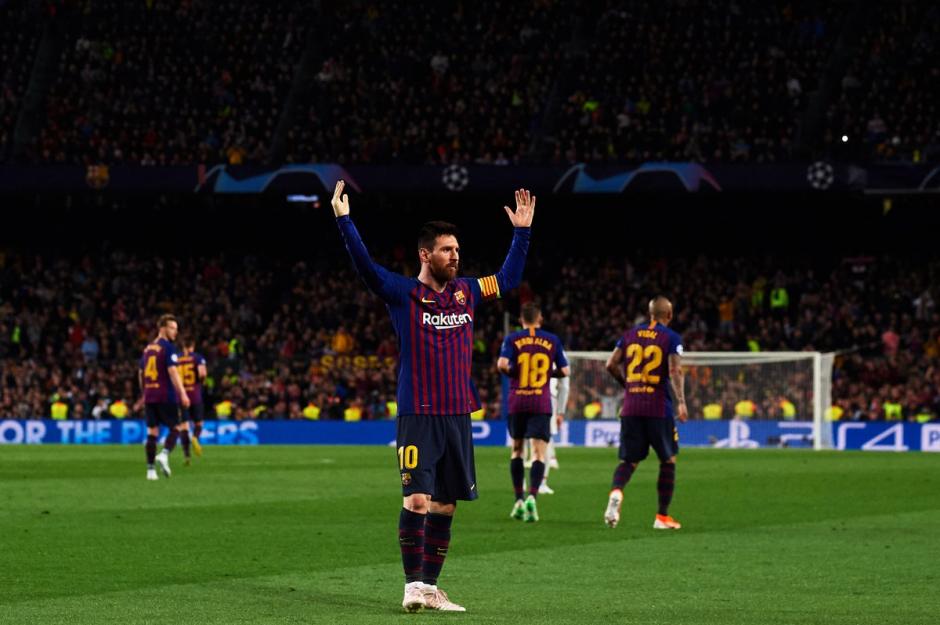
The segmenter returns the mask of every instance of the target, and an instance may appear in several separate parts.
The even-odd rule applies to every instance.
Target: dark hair
[[[521,316],[524,323],[531,324],[536,322],[541,313],[540,308],[537,303],[532,302],[524,304],[521,308]]]
[[[185,334],[180,337],[179,342],[183,347],[195,346],[196,342],[194,335],[190,334]]]
[[[162,314],[158,319],[158,327],[161,328],[165,327],[171,322],[178,322],[175,316],[171,314]]]
[[[431,221],[424,224],[419,232],[418,239],[418,245],[419,249],[434,249],[436,239],[441,236],[451,235],[455,237],[459,236],[459,232],[457,226],[451,223],[442,221]]]

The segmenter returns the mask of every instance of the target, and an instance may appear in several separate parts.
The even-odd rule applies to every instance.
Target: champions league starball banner
[[[857,191],[880,193],[935,193],[940,187],[940,167],[935,164],[873,164],[862,166],[827,161],[762,164],[703,164],[683,162],[649,162],[632,165],[574,163],[555,166],[508,166],[457,164],[433,166],[386,165],[290,164],[277,167],[206,165],[152,167],[127,165],[44,165],[40,166],[0,165],[0,192],[55,192],[93,190],[136,192],[231,194],[304,194],[305,198],[331,194],[337,180],[342,178],[356,193],[489,193],[522,186],[559,194],[612,194],[660,192],[690,193],[800,191],[804,192]]]
[[[335,421],[205,421],[201,442],[211,445],[395,445],[396,421],[339,422]],[[812,423],[807,421],[692,421],[678,426],[681,447],[746,448],[812,448]],[[146,436],[146,424],[138,420],[9,420],[0,420],[0,444],[142,444]],[[839,450],[940,452],[940,423],[874,422],[833,422],[833,447]],[[619,446],[619,420],[575,420],[564,423],[554,442],[560,446],[615,447]],[[473,421],[472,428],[475,445],[504,446],[508,444],[506,421]]]

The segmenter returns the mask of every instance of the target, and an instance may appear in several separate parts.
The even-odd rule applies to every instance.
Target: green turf
[[[145,482],[141,447],[0,447],[0,623],[200,623],[377,623],[441,620],[470,623],[817,624],[937,624],[940,615],[940,455],[774,451],[685,450],[680,459],[673,513],[685,526],[679,533],[651,530],[656,499],[654,462],[642,464],[626,492],[621,525],[613,531],[604,527],[602,517],[615,457],[614,450],[561,449],[562,469],[550,475],[556,494],[539,498],[540,523],[527,524],[509,519],[512,501],[506,449],[477,449],[479,501],[459,507],[450,554],[440,582],[454,600],[467,606],[469,614],[400,614],[402,576],[396,537],[399,502],[395,452],[387,448],[313,447],[207,448],[206,457],[184,470],[176,453],[173,479]]]

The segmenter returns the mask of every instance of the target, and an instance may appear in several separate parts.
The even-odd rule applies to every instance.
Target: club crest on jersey
[[[455,291],[454,297],[456,301],[459,305],[466,305],[466,299],[464,294],[462,290]]]
[[[401,479],[403,487],[404,486],[408,486],[411,482],[412,481],[411,474],[408,472],[403,472],[401,475]]]

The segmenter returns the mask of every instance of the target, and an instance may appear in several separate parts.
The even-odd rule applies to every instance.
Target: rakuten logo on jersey
[[[472,322],[472,318],[469,313],[455,314],[432,314],[425,311],[422,316],[422,321],[423,325],[429,325],[439,330],[452,329],[459,327]]]

